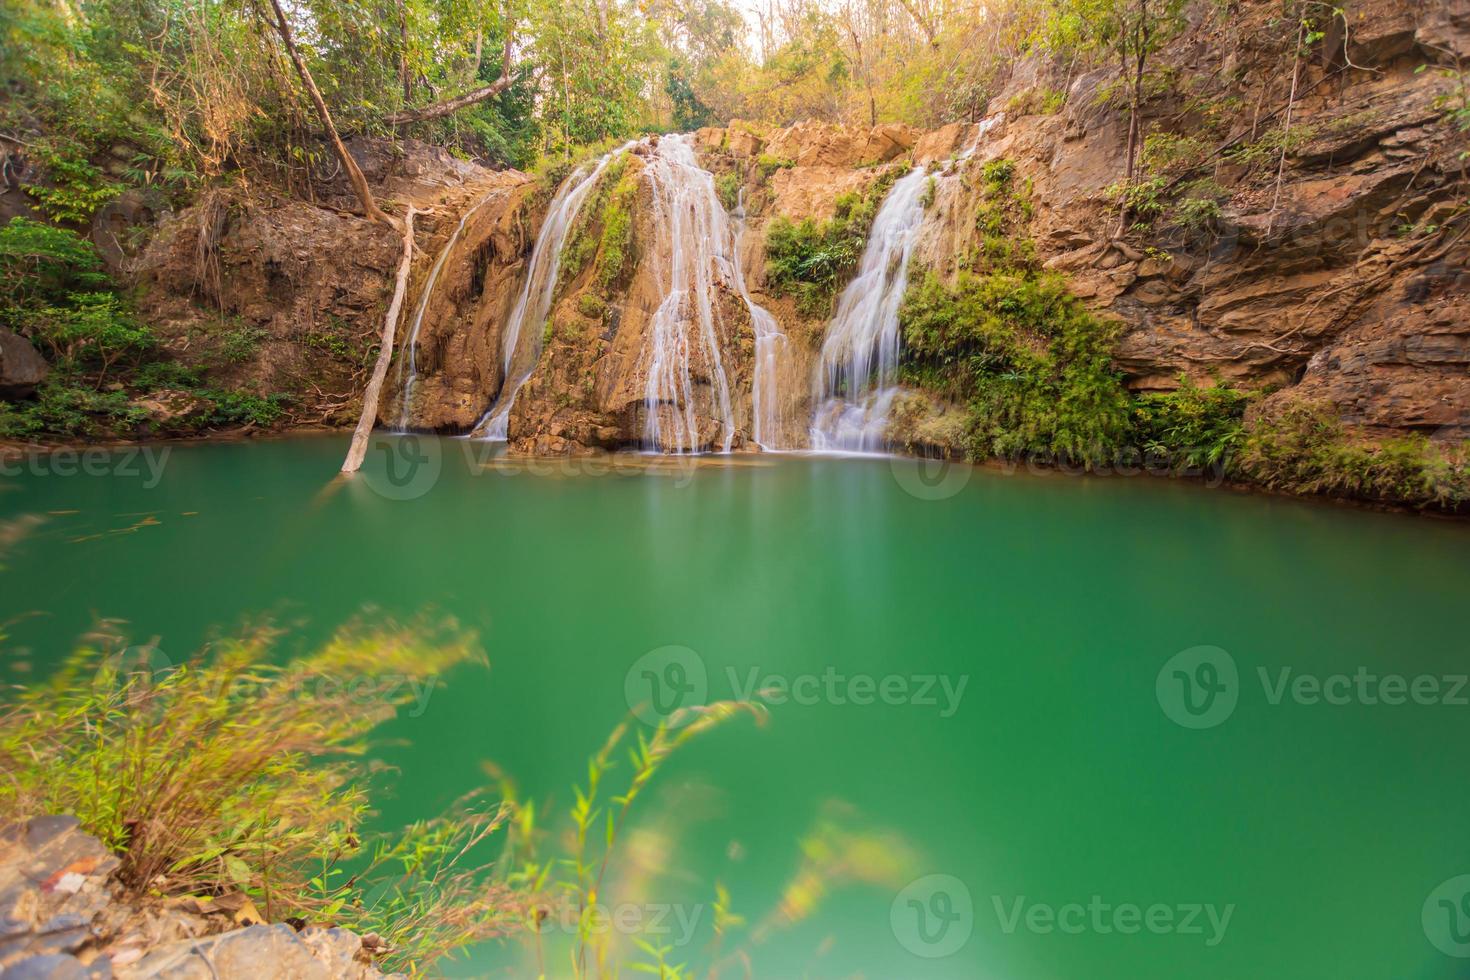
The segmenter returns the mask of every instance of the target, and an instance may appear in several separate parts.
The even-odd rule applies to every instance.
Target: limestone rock
[[[0,328],[0,398],[15,399],[29,396],[49,372],[49,367],[45,360],[26,339],[5,328]]]

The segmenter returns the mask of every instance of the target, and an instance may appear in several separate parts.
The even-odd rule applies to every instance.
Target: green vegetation
[[[1331,406],[1295,400],[1252,426],[1236,461],[1240,475],[1266,487],[1298,493],[1321,493],[1365,499],[1407,503],[1416,506],[1457,509],[1470,500],[1470,442],[1441,446],[1420,435],[1371,441],[1349,435]]]
[[[1247,392],[1217,382],[1208,387],[1197,386],[1186,376],[1180,375],[1178,388],[1173,391],[1140,395],[1133,401],[1132,424],[1138,446],[1149,459],[1165,459],[1175,471],[1219,469],[1229,464],[1244,439],[1243,414],[1252,396]]]
[[[460,799],[448,813],[379,837],[367,834],[370,794],[381,787],[383,769],[369,761],[373,732],[403,708],[424,705],[444,674],[485,662],[475,637],[450,620],[419,619],[407,624],[357,622],[342,628],[317,650],[294,660],[279,656],[286,635],[266,625],[218,642],[176,665],[151,646],[131,646],[104,625],[46,682],[10,690],[0,705],[0,821],[69,812],[122,859],[116,878],[137,899],[244,894],[266,920],[333,924],[380,936],[379,966],[418,975],[469,943],[537,928],[546,911],[569,902],[578,912],[574,970],[579,976],[611,955],[597,899],[635,804],[668,758],[691,740],[744,714],[763,720],[759,704],[728,701],[679,711],[639,732],[622,788],[609,792],[615,762],[636,726],[631,718],[619,725],[588,764],[586,784],[577,787],[565,834],[548,836],[535,801],[518,800],[513,783],[489,765],[499,800],[483,789]],[[25,527],[0,528],[0,543],[15,539]]]
[[[633,218],[639,190],[638,173],[628,173],[621,176],[609,194],[601,215],[602,232],[600,239],[594,276],[605,293],[623,283],[634,262]]]
[[[901,314],[905,347],[904,375],[908,380],[969,404],[969,449],[974,458],[1038,455],[1085,463],[1107,460],[1128,437],[1128,398],[1110,362],[1118,327],[1089,314],[1068,291],[1061,277],[1002,271],[981,275],[963,272],[951,288],[929,273],[909,288]]]
[[[138,320],[128,299],[113,288],[90,241],[72,231],[17,217],[0,228],[0,325],[30,340],[47,354],[53,368],[32,399],[15,403],[0,402],[0,438],[20,440],[75,437],[88,438],[136,434],[149,424],[147,412],[134,403],[136,398],[166,388],[206,400],[200,411],[174,424],[190,431],[249,424],[268,427],[283,417],[285,398],[279,395],[261,396],[223,389],[205,382],[198,373],[163,357],[155,334]],[[264,333],[244,323],[233,323],[220,333],[218,353],[225,363],[237,363],[252,356]]]
[[[779,215],[769,226],[766,245],[767,271],[773,293],[777,295],[795,294],[799,311],[808,316],[824,316],[830,312],[832,301],[860,262],[869,229],[887,191],[901,173],[901,167],[889,167],[870,184],[865,193],[849,192],[836,199],[833,218],[818,222],[809,218],[796,222]]]
[[[740,191],[743,185],[743,179],[737,171],[728,171],[717,175],[716,180],[716,190],[722,204],[727,211],[733,212],[738,205]]]

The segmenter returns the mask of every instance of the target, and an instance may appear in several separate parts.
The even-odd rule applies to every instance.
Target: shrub
[[[0,227],[0,295],[5,308],[0,315],[8,317],[21,308],[60,302],[70,294],[98,289],[108,284],[108,278],[101,270],[101,261],[92,242],[71,230],[55,227],[21,217],[16,217]]]
[[[40,204],[47,215],[56,221],[78,223],[88,222],[98,209],[112,200],[123,190],[122,185],[105,178],[103,172],[88,161],[81,147],[74,143],[62,140],[40,140],[33,147],[42,171],[48,179],[48,184],[23,184],[23,189]]]
[[[139,324],[117,296],[110,293],[94,292],[69,295],[67,305],[32,310],[26,317],[29,333],[50,348],[54,360],[62,361],[77,369],[88,368],[97,370],[96,383],[99,388],[112,367],[126,357],[135,362],[155,347],[156,339],[150,330]]]
[[[806,315],[821,316],[829,312],[833,298],[860,262],[872,222],[887,191],[900,174],[898,168],[890,168],[879,176],[864,193],[849,192],[836,199],[833,218],[820,222],[807,218],[797,222],[780,215],[771,223],[766,241],[767,271],[773,293],[779,295],[796,294],[799,309]]]
[[[716,190],[722,204],[727,211],[733,212],[738,206],[740,192],[743,182],[740,174],[734,170],[719,175],[716,179]]]
[[[1060,277],[1012,272],[977,275],[964,272],[951,287],[929,273],[910,287],[899,316],[904,333],[904,372],[907,379],[964,401],[970,405],[969,438],[971,454],[977,458],[1035,454],[1088,463],[1106,458],[1122,443],[1128,431],[1128,401],[1110,360],[1118,326],[1093,316],[1069,293]]]
[[[1259,419],[1249,428],[1236,464],[1239,475],[1267,487],[1301,493],[1318,493],[1452,510],[1461,509],[1470,498],[1470,441],[1456,446],[1440,446],[1420,435],[1390,438],[1372,442],[1349,435],[1331,405],[1300,400],[1288,403],[1272,417]]]
[[[1252,394],[1217,382],[1209,387],[1196,386],[1188,377],[1181,375],[1176,391],[1140,395],[1134,401],[1132,413],[1134,429],[1140,446],[1147,455],[1166,458],[1174,470],[1197,469],[1227,465],[1242,441],[1244,432],[1242,417]]]

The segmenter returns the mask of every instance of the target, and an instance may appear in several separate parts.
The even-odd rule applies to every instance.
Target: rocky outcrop
[[[15,399],[28,397],[49,372],[49,365],[27,340],[4,328],[0,328],[0,398]]]
[[[164,221],[144,252],[128,267],[140,288],[140,311],[175,358],[189,366],[207,369],[215,386],[289,397],[296,422],[351,424],[356,418],[401,250],[401,240],[392,230],[351,214],[352,195],[343,178],[322,184],[316,204],[253,194],[240,189],[208,192],[191,207]],[[395,209],[411,204],[418,210],[415,276],[422,282],[437,252],[469,206],[490,196],[496,200],[479,212],[488,230],[509,221],[527,177],[514,171],[496,172],[456,159],[443,150],[410,141],[400,147],[358,139],[352,148],[381,199]],[[427,356],[465,358],[486,372],[495,358],[474,356],[476,337],[470,330],[441,331],[429,323]],[[479,289],[506,290],[504,270],[486,276],[458,263],[448,271],[449,288],[475,286],[478,324],[496,316],[493,303],[478,312]],[[504,262],[519,262],[520,239],[503,233],[497,240],[509,253]],[[430,391],[430,397],[448,404],[469,400],[465,393]],[[475,384],[494,381],[476,374]],[[385,410],[398,402],[385,396]],[[488,248],[481,237],[473,246]]]
[[[0,829],[0,975],[17,980],[253,980],[265,977],[291,977],[300,980],[376,980],[384,975],[374,967],[361,939],[350,931],[261,924],[251,904],[242,896],[141,904],[125,896],[111,876],[120,862],[98,840],[80,831],[75,817],[51,816]]]

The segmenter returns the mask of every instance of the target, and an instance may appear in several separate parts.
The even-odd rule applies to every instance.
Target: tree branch
[[[513,80],[511,73],[513,65],[512,58],[513,34],[507,34],[505,43],[500,77],[491,83],[450,99],[427,106],[390,113],[383,121],[390,126],[398,127],[451,115],[459,110],[486,100],[502,92],[509,87]]]
[[[327,132],[334,149],[348,175],[352,187],[369,218],[395,228],[399,225],[379,208],[362,172],[343,144],[324,100],[304,60],[295,45],[291,30],[279,0],[269,0],[276,20],[272,25],[280,37],[288,55],[311,99],[321,122]]]

